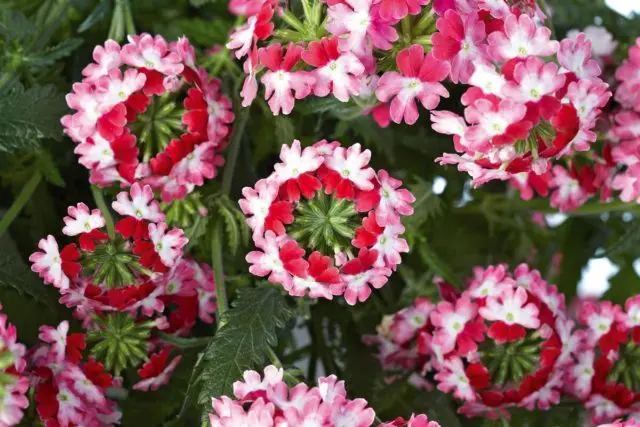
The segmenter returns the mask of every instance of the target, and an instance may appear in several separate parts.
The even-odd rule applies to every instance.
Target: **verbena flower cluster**
[[[373,409],[367,406],[367,401],[361,398],[353,399],[347,398],[345,384],[333,375],[318,378],[318,387],[310,387],[303,383],[290,387],[283,380],[284,370],[271,365],[265,368],[263,377],[256,371],[244,371],[243,380],[233,383],[234,399],[227,396],[212,399],[213,412],[209,415],[211,427],[233,427],[241,425],[267,427],[275,426],[288,427],[319,425],[329,427],[339,426],[368,427],[374,425],[375,413]],[[426,415],[412,415],[408,421],[400,418],[390,422],[378,424],[383,427],[441,427],[438,423],[428,420]]]
[[[593,424],[612,422],[623,417],[638,418],[640,411],[636,397],[640,390],[640,378],[634,368],[640,347],[640,299],[635,297],[628,299],[624,308],[608,302],[582,301],[577,310],[577,328],[567,312],[563,296],[536,272],[523,263],[511,273],[505,265],[477,267],[463,292],[459,293],[442,283],[444,300],[436,304],[425,298],[418,298],[411,306],[384,318],[378,329],[378,335],[365,337],[365,342],[378,348],[378,357],[390,380],[409,374],[414,385],[430,389],[434,386],[462,401],[459,412],[468,416],[483,416],[493,419],[508,418],[512,407],[546,410],[560,402],[562,396],[582,402],[589,411]]]
[[[129,190],[118,194],[111,207],[123,217],[115,223],[116,236],[110,237],[105,231],[105,220],[98,209],[91,210],[83,203],[69,207],[63,234],[78,238],[78,244],[70,243],[61,250],[53,235],[41,240],[39,246],[42,251],[34,253],[30,258],[33,270],[39,273],[45,282],[54,285],[61,294],[60,303],[74,309],[74,316],[81,320],[90,340],[98,341],[91,351],[106,364],[107,369],[117,374],[129,366],[140,367],[138,373],[140,380],[132,387],[137,390],[156,389],[167,381],[180,359],[180,355],[170,360],[171,347],[151,338],[150,334],[154,329],[176,336],[187,335],[198,319],[211,324],[216,309],[215,286],[212,270],[208,265],[183,257],[183,250],[188,241],[181,229],[168,227],[150,186],[134,183]]]
[[[216,176],[218,167],[225,162],[220,152],[226,145],[231,123],[235,120],[230,100],[220,92],[220,81],[209,77],[203,68],[197,67],[194,48],[184,36],[174,43],[167,43],[162,37],[144,34],[129,36],[129,42],[121,46],[112,39],[94,49],[93,56],[94,62],[85,67],[82,82],[73,84],[73,92],[67,95],[67,104],[76,112],[61,118],[65,131],[77,145],[74,152],[79,155],[79,162],[90,170],[90,181],[102,187],[118,183],[129,185],[136,181],[141,181],[160,191],[164,201],[182,199],[196,187]],[[178,107],[178,94],[185,91],[184,110]]]
[[[535,176],[530,174],[517,176],[512,182],[521,192],[522,199],[531,199],[535,192],[543,196],[551,195],[551,205],[563,211],[571,211],[581,206],[591,198],[599,195],[600,200],[604,202],[612,200],[614,196],[625,202],[637,202],[640,198],[638,141],[640,137],[639,125],[640,121],[640,80],[637,75],[637,70],[640,66],[640,38],[629,50],[628,58],[618,67],[610,78],[617,80],[618,85],[615,89],[615,101],[607,113],[600,116],[598,128],[604,142],[587,153],[574,153],[565,163],[557,164],[547,173]],[[603,51],[594,47],[592,49],[594,55],[605,53],[605,60],[612,52],[611,47]],[[587,101],[591,103],[596,102],[596,97],[590,97]],[[590,54],[586,48],[592,46],[585,46],[585,54]],[[607,37],[598,33],[599,37]]]
[[[25,358],[26,352],[26,347],[17,341],[17,330],[15,326],[9,323],[6,315],[0,312],[0,426],[11,426],[19,424],[23,416],[23,412],[27,408],[29,403],[27,393],[29,386],[29,380],[25,372],[26,362]]]
[[[400,236],[405,232],[399,217],[412,214],[414,197],[408,190],[401,188],[402,182],[393,178],[384,170],[374,171],[369,165],[371,152],[356,144],[348,148],[342,147],[339,142],[320,141],[303,149],[299,141],[294,141],[291,146],[283,145],[280,155],[281,163],[275,164],[275,171],[268,178],[258,181],[254,188],[245,188],[240,203],[243,212],[249,216],[248,223],[253,232],[253,239],[259,250],[247,254],[251,274],[268,277],[270,281],[281,284],[291,295],[330,299],[341,294],[350,305],[364,301],[371,295],[371,288],[381,288],[401,261],[401,253],[409,251],[408,243]],[[307,255],[304,248],[309,248],[312,252]]]

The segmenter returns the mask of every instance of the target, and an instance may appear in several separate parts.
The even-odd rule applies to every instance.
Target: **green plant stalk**
[[[525,211],[547,213],[559,213],[559,210],[550,206],[549,201],[545,199],[539,199],[528,201],[517,199],[505,199],[499,200],[492,200],[488,203],[471,204],[459,208],[455,211],[463,213],[471,212],[502,211]],[[599,215],[603,213],[618,212],[629,212],[635,214],[640,215],[640,205],[621,201],[615,201],[607,203],[588,203],[572,211],[563,213],[569,216],[582,216]]]
[[[105,220],[108,236],[109,234],[110,239],[115,239],[115,233],[114,222],[110,212],[107,206],[102,192],[99,188],[95,186],[91,186],[91,190],[95,201],[98,208],[101,212]]]
[[[20,193],[6,212],[0,221],[0,236],[7,230],[10,225],[19,214],[31,197],[38,186],[42,179],[42,175],[40,171],[36,171],[22,189]]]
[[[126,34],[130,35],[137,34],[131,10],[131,6],[129,0],[123,0],[123,13],[125,22],[125,26]]]
[[[222,255],[223,251],[222,244],[223,225],[222,221],[217,221],[215,225],[213,236],[211,243],[212,257],[212,266],[214,271],[214,275],[216,287],[217,309],[217,329],[219,330],[226,323],[224,319],[224,314],[228,308],[228,302],[225,282],[224,281],[223,259]]]
[[[283,367],[282,363],[273,349],[269,346],[267,346],[266,352],[272,364],[278,368],[282,368]]]

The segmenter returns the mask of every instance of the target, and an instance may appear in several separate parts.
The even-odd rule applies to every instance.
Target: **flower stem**
[[[492,198],[490,201],[472,204],[461,207],[456,210],[459,212],[474,212],[499,211],[525,211],[547,213],[559,213],[559,210],[550,206],[548,200],[544,199],[539,199],[527,201],[516,199],[498,199]],[[628,212],[636,214],[640,214],[640,204],[624,202],[619,200],[607,203],[588,203],[572,211],[563,213],[570,216],[580,216],[599,215],[603,213],[616,212]]]
[[[267,346],[266,349],[267,354],[272,364],[278,368],[282,368],[283,367],[282,363],[273,349],[269,346]]]
[[[41,181],[42,179],[42,175],[40,171],[36,171],[22,189],[20,193],[6,212],[0,221],[0,236],[4,233],[13,221],[18,215],[29,200]]]
[[[223,224],[221,220],[218,220],[215,225],[213,236],[211,243],[212,257],[212,266],[214,271],[214,275],[216,287],[217,311],[217,329],[219,330],[226,322],[224,318],[224,314],[228,308],[228,302],[225,282],[224,280],[223,259],[222,255],[223,251],[222,244]]]
[[[99,188],[95,186],[91,186],[91,190],[95,201],[98,208],[101,212],[105,220],[108,234],[111,240],[115,238],[114,221],[104,199],[103,193]]]
[[[230,194],[235,166],[238,158],[240,147],[240,143],[244,134],[247,121],[249,116],[249,109],[241,109],[239,114],[238,114],[229,146],[226,163],[224,170],[222,182],[222,193],[227,196]]]

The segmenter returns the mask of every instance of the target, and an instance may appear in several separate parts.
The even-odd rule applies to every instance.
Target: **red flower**
[[[74,278],[78,275],[82,268],[80,263],[76,262],[80,257],[80,253],[75,245],[76,244],[69,244],[64,247],[60,253],[61,263],[64,274],[70,278]]]
[[[158,376],[162,374],[168,363],[170,353],[170,349],[164,349],[161,351],[151,356],[150,358],[137,372],[140,377],[144,379]]]
[[[519,340],[525,337],[526,333],[525,328],[520,325],[516,324],[508,324],[502,321],[495,321],[490,327],[488,332],[488,336],[493,339],[500,344],[510,342],[514,342]]]
[[[66,341],[66,351],[67,359],[77,364],[82,358],[82,352],[86,347],[85,335],[82,333],[72,333],[67,336]]]
[[[113,385],[113,379],[111,375],[104,370],[104,365],[92,359],[91,359],[85,363],[83,367],[83,370],[88,379],[95,385],[100,388],[105,389]]]
[[[94,251],[96,246],[96,242],[103,242],[109,240],[109,236],[105,233],[98,230],[99,229],[95,229],[87,233],[81,233],[78,239],[79,243],[81,249],[87,251]]]
[[[139,220],[136,218],[131,216],[127,216],[118,221],[115,226],[115,230],[122,235],[123,238],[128,239],[133,238],[137,240],[142,239],[149,239],[148,228],[148,221],[144,220]]]
[[[106,141],[113,141],[118,136],[119,136],[124,132],[124,128],[127,122],[127,110],[124,103],[119,103],[112,108],[109,112],[101,116],[98,120],[96,126],[99,133]]]
[[[265,229],[274,231],[277,235],[281,235],[285,233],[285,224],[290,224],[294,222],[293,207],[291,203],[285,201],[273,202],[269,209],[269,212],[265,219]]]
[[[384,231],[383,227],[379,226],[376,220],[376,215],[374,211],[370,211],[367,217],[363,219],[363,226],[355,230],[355,238],[352,243],[356,248],[370,247],[376,244],[379,235]]]
[[[304,173],[294,179],[290,179],[281,186],[279,190],[279,197],[288,201],[293,202],[298,201],[301,195],[308,199],[313,198],[315,194],[322,186],[321,182],[311,173]]]
[[[342,267],[342,271],[346,274],[351,275],[355,275],[363,272],[369,269],[374,264],[378,257],[378,250],[370,250],[366,248],[361,248],[358,254],[358,257],[353,259],[348,262]]]
[[[336,267],[332,266],[330,257],[324,256],[318,251],[314,251],[309,258],[308,273],[318,282],[322,283],[335,284],[340,282],[339,271]]]
[[[296,241],[290,240],[283,245],[279,253],[280,260],[282,261],[285,268],[288,272],[295,276],[302,277],[306,277],[309,263],[303,259],[305,252],[298,244]]]

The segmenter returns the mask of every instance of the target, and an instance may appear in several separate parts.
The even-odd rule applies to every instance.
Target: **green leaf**
[[[110,2],[107,0],[101,0],[91,13],[87,17],[80,25],[78,28],[78,32],[81,33],[89,29],[109,15],[110,9]]]
[[[636,220],[631,224],[623,235],[618,238],[619,239],[609,246],[601,253],[599,253],[599,257],[607,257],[616,255],[627,251],[632,248],[637,247],[640,242],[640,220]]]
[[[47,151],[41,151],[36,158],[36,164],[37,168],[42,174],[45,179],[52,184],[59,187],[65,187],[65,183],[63,179],[59,170],[53,160],[51,154]]]
[[[284,116],[277,116],[274,118],[275,130],[274,128],[277,151],[278,151],[282,144],[291,144],[295,137],[295,127],[293,122],[291,118]]]
[[[207,4],[211,3],[215,3],[218,1],[216,0],[190,0],[190,4],[195,7],[201,7]]]
[[[25,55],[24,60],[25,64],[36,69],[53,65],[57,61],[69,55],[83,43],[83,40],[79,38],[69,38],[54,46],[49,47],[37,53]]]
[[[280,291],[273,287],[260,287],[256,288],[243,288],[238,291],[238,295],[232,308],[228,311],[226,324],[219,330],[205,351],[201,364],[203,368],[200,378],[202,383],[198,402],[203,405],[209,406],[211,397],[217,397],[232,394],[232,383],[239,379],[245,370],[259,367],[265,360],[265,351],[268,346],[275,346],[277,342],[276,332],[278,328],[282,328],[293,313]]]
[[[0,252],[0,287],[7,287],[15,289],[20,295],[29,297],[53,311],[56,303],[50,299],[45,286],[35,273],[32,272],[22,259],[9,235],[5,234],[0,237],[0,246],[2,249]]]
[[[625,301],[630,297],[639,293],[640,289],[638,288],[639,278],[633,266],[633,260],[626,259],[617,274],[610,279],[610,287],[604,295],[603,298],[618,304],[624,305]]]
[[[62,136],[60,118],[66,111],[66,106],[62,94],[58,93],[53,86],[35,86],[26,90],[18,83],[6,92],[0,99],[0,152],[7,152],[33,150],[39,147],[38,139],[45,138],[53,138],[59,140]]]
[[[32,22],[22,13],[16,10],[7,10],[2,13],[2,18],[0,21],[0,35],[8,41],[16,41],[20,42],[26,40],[35,33],[36,28]]]
[[[452,284],[458,284],[457,280],[451,267],[433,251],[431,247],[424,241],[419,244],[418,250],[425,264],[434,274],[442,277],[448,282]]]
[[[195,18],[191,19],[182,19],[176,22],[177,26],[192,43],[203,46],[211,46],[215,44],[225,44],[228,38],[228,32],[229,28],[223,25],[212,26],[211,21],[201,18]]]
[[[235,217],[232,212],[227,206],[221,205],[219,208],[218,212],[221,216],[224,222],[225,226],[225,236],[227,243],[228,247],[233,255],[237,252],[240,242],[240,234],[238,225],[235,220]]]

